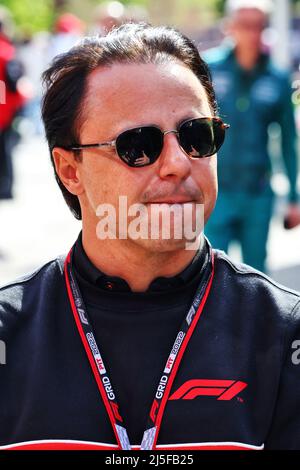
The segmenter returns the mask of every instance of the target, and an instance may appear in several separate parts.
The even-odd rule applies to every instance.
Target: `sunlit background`
[[[92,0],[0,0],[0,18],[5,33],[14,43],[17,53],[25,68],[25,78],[22,85],[30,98],[24,110],[14,119],[15,141],[13,152],[14,186],[12,199],[0,199],[0,285],[32,270],[61,253],[66,253],[74,242],[82,224],[75,220],[65,203],[55,181],[39,115],[41,92],[40,75],[54,56],[72,46],[83,35],[100,34],[113,23],[117,24],[126,21],[148,21],[154,24],[169,24],[179,28],[194,40],[201,51],[219,45],[223,39],[224,0],[146,0],[102,2]],[[288,189],[288,181],[283,171],[278,144],[281,132],[273,125],[270,129],[270,149],[273,155],[273,170],[272,187],[278,196],[272,222],[268,250],[268,263],[271,275],[279,281],[293,288],[300,289],[300,226],[288,231],[283,228],[284,211]],[[264,39],[279,65],[291,67],[291,77],[297,91],[299,77],[300,47],[300,1],[276,0],[273,18]],[[300,101],[295,93],[294,108],[298,130],[300,130]],[[239,247],[233,246],[230,254],[236,259],[240,258]]]

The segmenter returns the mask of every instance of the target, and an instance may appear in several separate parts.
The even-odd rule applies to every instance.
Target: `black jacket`
[[[201,317],[187,347],[170,393],[157,442],[157,449],[248,448],[283,449],[300,449],[300,294],[283,287],[246,265],[234,263],[222,252],[214,250],[215,262],[215,273],[211,289]],[[35,271],[0,289],[0,335],[2,351],[6,348],[6,364],[0,364],[0,446],[11,448],[20,443],[37,448],[82,448],[117,449],[116,440],[105,409],[101,401],[71,313],[63,270],[65,256],[60,256]],[[144,374],[151,374],[151,363],[147,365]],[[135,448],[141,443],[133,442]]]

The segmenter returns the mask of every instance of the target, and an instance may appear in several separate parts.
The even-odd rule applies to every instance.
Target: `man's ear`
[[[84,189],[83,188],[78,169],[79,162],[75,159],[74,153],[72,151],[66,150],[60,147],[53,147],[52,154],[56,171],[61,181],[69,192],[75,195],[79,195],[83,193]]]

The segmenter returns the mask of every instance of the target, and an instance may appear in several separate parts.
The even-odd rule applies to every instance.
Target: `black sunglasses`
[[[153,164],[158,158],[163,148],[164,136],[170,133],[175,133],[178,137],[180,146],[188,156],[195,158],[201,158],[208,157],[216,153],[224,142],[225,130],[230,126],[224,123],[220,118],[212,117],[204,117],[184,121],[176,130],[162,131],[158,126],[143,126],[127,130],[123,132],[114,140],[109,142],[79,145],[75,144],[67,148],[70,150],[79,150],[89,148],[98,148],[107,146],[115,148],[118,155],[121,160],[131,167],[141,167]]]

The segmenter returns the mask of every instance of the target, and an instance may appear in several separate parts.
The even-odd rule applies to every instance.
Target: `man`
[[[291,94],[293,90],[287,72],[277,69],[263,50],[262,43],[262,35],[267,23],[272,4],[269,0],[228,0],[226,25],[227,37],[223,45],[207,52],[205,58],[208,62],[212,71],[214,85],[221,114],[231,126],[231,130],[219,156],[219,194],[215,211],[206,228],[206,234],[216,248],[227,251],[233,240],[240,242],[244,262],[262,271],[266,270],[267,245],[269,226],[273,208],[273,193],[270,185],[271,171],[271,163],[268,147],[268,128],[271,123],[276,122],[280,125],[282,155],[290,185],[289,202],[286,212],[286,219],[291,228],[300,222],[300,215],[296,185],[297,179],[296,134]]]
[[[225,136],[226,125],[216,116],[216,105],[208,70],[192,42],[174,29],[141,24],[126,24],[102,38],[89,38],[56,60],[45,73],[46,90],[43,105],[43,118],[57,181],[74,216],[82,221],[82,230],[70,252],[0,290],[1,339],[6,346],[7,360],[0,370],[0,442],[4,448],[163,449],[300,449],[300,381],[299,377],[300,295],[273,283],[269,278],[247,266],[233,263],[223,252],[212,250],[197,220],[197,209],[202,208],[205,221],[210,217],[217,195],[216,154]],[[162,228],[171,206],[174,216],[169,222],[175,230],[181,210],[187,216],[182,225],[197,224],[197,236],[163,237]],[[103,214],[116,209],[115,231],[108,227],[108,237],[103,236]],[[159,231],[152,238],[152,211],[161,205]],[[147,227],[139,238],[133,230],[133,208],[138,208],[140,226]],[[129,218],[126,223],[120,217],[120,198],[127,200]]]

